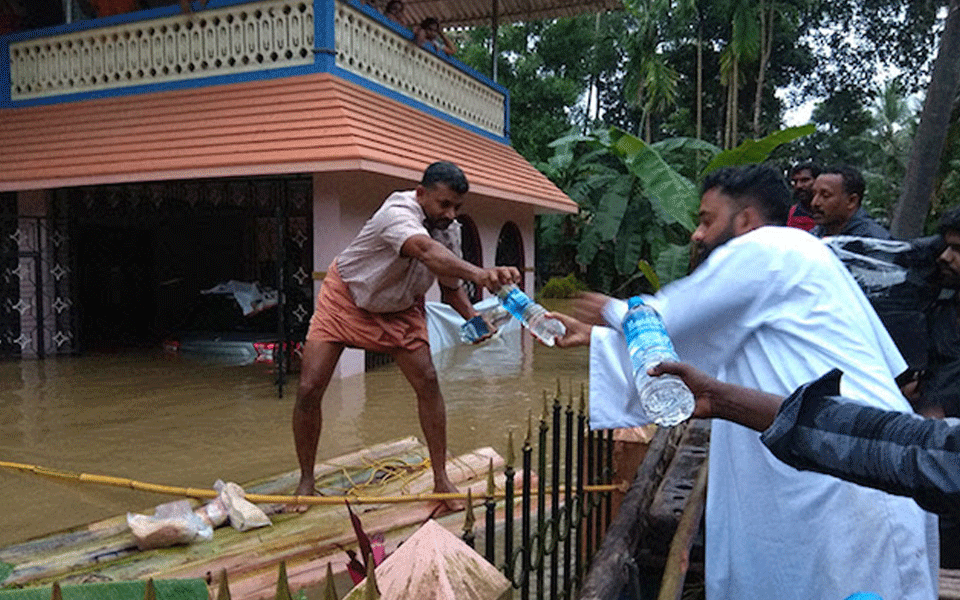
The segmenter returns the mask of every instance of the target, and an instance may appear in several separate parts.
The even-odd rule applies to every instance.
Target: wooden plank
[[[960,600],[960,570],[940,569],[939,584],[940,584],[939,595],[940,600]]]
[[[341,548],[357,545],[345,508],[340,505],[316,505],[304,514],[274,514],[272,527],[239,533],[228,526],[217,529],[211,542],[139,552],[122,516],[109,520],[110,526],[89,527],[51,537],[57,541],[36,540],[6,554],[20,558],[4,585],[44,583],[55,580],[71,583],[93,580],[169,579],[199,577],[211,581],[226,569],[234,598],[272,597],[275,591],[277,563],[286,561],[291,584],[300,587],[316,584],[325,576],[327,563],[339,574],[345,570],[345,556]],[[387,496],[425,493],[433,489],[432,473],[422,460],[428,453],[423,445],[411,438],[370,451],[366,450],[318,464],[318,486],[343,486],[346,480],[369,477],[372,464],[390,459],[401,470],[417,465],[409,477],[389,477],[363,494]],[[422,501],[409,504],[386,503],[355,506],[367,533],[384,533],[386,547],[395,548],[435,511],[438,503]],[[495,469],[503,469],[503,458],[490,448],[482,448],[449,461],[446,469],[452,481],[464,491],[469,487],[478,504],[486,494],[486,474],[492,460]],[[295,486],[300,473],[293,471],[246,485],[250,493],[290,493]],[[464,512],[450,515],[452,528],[462,526]],[[517,472],[515,481],[518,486],[523,474]],[[398,451],[414,458],[405,461]],[[117,522],[124,523],[119,532]]]

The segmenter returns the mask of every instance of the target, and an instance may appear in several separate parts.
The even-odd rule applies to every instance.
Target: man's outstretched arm
[[[695,417],[723,418],[762,432],[761,440],[778,459],[796,468],[828,474],[854,483],[913,498],[923,509],[940,514],[960,514],[960,420],[924,419],[915,415],[865,406],[839,397],[840,370],[834,370],[799,388],[786,399],[759,391],[718,381],[686,364],[664,363],[648,371],[653,375],[671,373],[681,377],[694,393],[696,401]]]

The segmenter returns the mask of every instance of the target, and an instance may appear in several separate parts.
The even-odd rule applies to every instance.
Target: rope
[[[0,468],[30,473],[56,479],[70,480],[82,483],[118,487],[161,494],[198,499],[215,499],[218,495],[217,490],[173,486],[144,482],[126,478],[84,473],[77,473],[14,462],[0,461]],[[339,505],[347,501],[353,504],[388,504],[429,501],[467,500],[467,493],[422,493],[397,496],[373,496],[350,493],[340,496],[311,496],[289,495],[245,494],[245,498],[252,503],[307,505]],[[590,493],[603,493],[622,490],[622,486],[608,484],[606,485],[584,485],[584,491]],[[494,491],[493,498],[504,499],[505,491]],[[353,483],[348,473],[344,472],[345,478]],[[402,463],[406,469],[415,466]],[[537,490],[530,490],[533,495],[538,494]],[[356,485],[347,492],[357,489]]]

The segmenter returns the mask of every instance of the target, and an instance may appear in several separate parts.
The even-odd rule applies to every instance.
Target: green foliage
[[[14,569],[14,565],[4,562],[0,562],[0,583],[7,579]]]
[[[738,147],[718,153],[704,170],[704,175],[722,167],[759,163],[767,159],[774,150],[781,145],[788,143],[815,132],[815,125],[809,124],[801,126],[783,129],[772,133],[760,140],[746,140]]]
[[[617,131],[614,136],[613,146],[621,155],[628,170],[640,181],[654,209],[659,209],[659,217],[668,224],[679,223],[686,231],[692,231],[694,227],[693,216],[697,210],[699,199],[695,184],[668,165],[657,151],[636,137]],[[700,144],[692,144],[701,148]]]
[[[812,125],[777,131],[759,140],[748,140],[733,150],[719,152],[716,147],[697,140],[678,138],[653,145],[614,127],[591,135],[570,134],[551,143],[556,154],[540,168],[580,206],[579,214],[541,218],[538,234],[538,252],[550,258],[550,269],[540,275],[545,279],[557,273],[578,273],[590,288],[610,294],[622,296],[654,291],[662,285],[685,275],[690,263],[689,237],[695,227],[699,196],[696,180],[716,168],[764,161],[779,146],[793,141],[813,131]],[[693,177],[686,176],[671,164],[689,166],[689,156],[712,158],[704,170]]]
[[[540,290],[539,297],[544,298],[552,298],[563,299],[572,298],[581,292],[589,291],[589,287],[579,280],[575,274],[571,273],[564,277],[554,277],[547,281]]]

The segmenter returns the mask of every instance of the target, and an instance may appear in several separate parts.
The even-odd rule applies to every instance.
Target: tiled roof
[[[568,17],[586,13],[594,13],[623,9],[622,0],[496,0],[499,23],[522,22],[561,17]],[[480,2],[473,0],[404,0],[406,17],[415,23],[426,17],[436,17],[444,27],[463,26],[490,26],[494,1]]]
[[[346,171],[375,172],[417,181],[424,167],[435,160],[451,160],[464,168],[473,193],[536,206],[542,211],[576,212],[576,205],[510,146],[334,76],[324,73],[294,77],[0,110],[0,191],[52,188],[95,184],[271,174]]]

